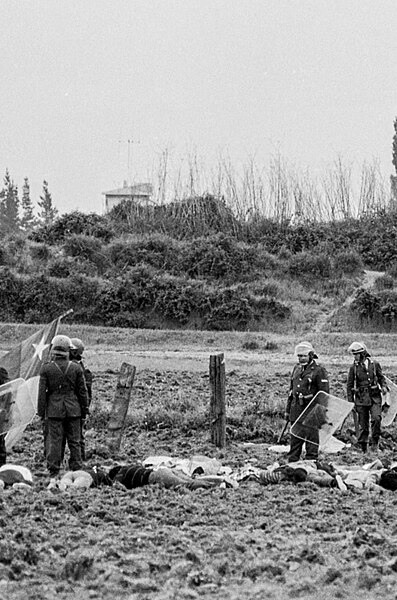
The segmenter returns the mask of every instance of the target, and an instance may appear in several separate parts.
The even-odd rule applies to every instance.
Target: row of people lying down
[[[151,484],[159,484],[167,488],[185,487],[191,490],[220,486],[226,479],[221,476],[205,476],[198,478],[192,478],[179,471],[175,471],[165,466],[154,470],[138,464],[132,465],[116,465],[107,471],[96,467],[73,471],[68,471],[60,478],[52,478],[47,489],[57,488],[63,491],[70,487],[87,489],[92,487],[109,486],[118,483],[129,489],[141,487]],[[20,488],[33,486],[33,477],[31,471],[24,466],[8,463],[0,467],[0,489],[13,486]]]
[[[373,462],[362,466],[352,465],[335,465],[321,461],[299,461],[285,465],[280,465],[276,463],[261,471],[258,476],[260,481],[263,485],[275,484],[285,482],[299,483],[304,482],[310,482],[321,487],[336,487],[343,491],[365,489],[375,491],[386,489],[393,491],[397,490],[397,463],[392,463],[386,468],[378,458]]]
[[[117,483],[128,489],[132,489],[158,483],[166,488],[184,487],[190,490],[202,488],[206,489],[219,486],[238,487],[237,481],[253,479],[264,485],[278,484],[285,482],[296,484],[308,481],[321,487],[334,487],[344,491],[351,489],[384,490],[397,491],[397,462],[384,467],[380,459],[363,466],[340,466],[318,461],[301,461],[284,465],[276,463],[264,469],[258,469],[254,467],[245,467],[238,472],[234,481],[222,475],[202,475],[198,477],[191,477],[180,471],[166,467],[149,468],[139,464],[123,465],[115,465],[107,471],[96,467],[67,472],[60,478],[51,480],[48,489],[57,489],[64,491],[70,488],[86,489],[103,486],[112,486]],[[31,472],[25,466],[7,464],[0,467],[0,489],[5,487],[30,488],[34,485]]]

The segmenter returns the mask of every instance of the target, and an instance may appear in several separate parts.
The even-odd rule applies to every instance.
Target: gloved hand
[[[390,391],[387,385],[383,385],[381,389],[382,395],[385,395]]]

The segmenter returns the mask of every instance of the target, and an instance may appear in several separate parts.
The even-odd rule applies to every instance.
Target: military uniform
[[[66,357],[55,355],[52,361],[44,365],[41,370],[38,399],[38,415],[43,419],[47,419],[46,459],[48,468],[52,476],[59,474],[62,458],[62,443],[65,435],[70,451],[70,457],[69,466],[71,470],[83,469],[80,444],[80,436],[81,420],[88,415],[88,395],[83,372],[80,366],[70,361]]]
[[[90,407],[92,400],[92,386],[93,376],[91,370],[85,366],[81,356],[77,355],[73,358],[73,351],[72,354],[72,361],[80,366],[83,372],[88,396],[88,407]],[[85,439],[84,424],[82,419],[81,424],[80,439],[81,455],[83,462],[86,458]],[[65,439],[63,446],[63,452],[65,445],[66,440]]]
[[[294,423],[319,391],[323,391],[329,394],[329,382],[327,373],[324,367],[312,360],[307,364],[297,364],[294,368],[291,376],[290,389],[287,405],[286,412],[290,422]],[[305,442],[306,446],[306,459],[318,459],[319,439],[318,428],[313,428],[310,434],[310,438],[305,441],[291,434],[290,449],[288,456],[288,461],[293,462],[299,460]]]
[[[353,402],[358,416],[358,442],[364,451],[367,449],[370,421],[371,421],[371,444],[376,447],[379,441],[381,427],[382,405],[382,401],[381,388],[387,386],[380,364],[366,356],[364,359],[354,363],[349,370],[347,382],[347,393],[348,401]]]

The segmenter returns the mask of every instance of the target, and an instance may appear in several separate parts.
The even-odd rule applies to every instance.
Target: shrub
[[[397,261],[393,261],[388,267],[386,273],[386,274],[394,279],[397,279]]]
[[[179,252],[179,248],[176,243],[172,238],[158,234],[154,234],[148,238],[140,239],[139,238],[121,239],[116,240],[109,245],[107,250],[110,261],[119,269],[123,269],[141,264],[148,264],[158,269],[162,269],[170,271],[177,271]]]
[[[331,271],[331,261],[328,255],[322,254],[315,254],[308,252],[299,252],[290,258],[287,264],[287,271],[292,277],[306,281],[309,279],[325,279],[330,277]]]
[[[240,224],[233,214],[232,210],[228,207],[223,199],[208,194],[203,196],[187,198],[183,200],[155,206],[141,206],[131,201],[124,201],[112,209],[108,215],[116,230],[121,232],[141,234],[162,233],[177,239],[188,239],[193,237],[206,236],[219,232],[223,232],[234,236],[241,228]]]
[[[214,236],[203,238],[199,238],[185,245],[185,248],[180,260],[180,267],[182,271],[186,272],[189,277],[196,278],[204,278],[225,279],[229,281],[246,277],[250,274],[255,266],[256,253],[255,249],[244,244],[239,243],[234,239],[223,234],[218,234]]]
[[[75,234],[66,239],[63,245],[63,250],[66,256],[77,258],[76,262],[81,261],[86,263],[90,263],[96,267],[95,270],[101,273],[105,271],[109,267],[110,263],[106,253],[103,250],[101,241],[97,238],[86,235],[77,235]]]
[[[244,296],[238,291],[229,288],[222,291],[214,296],[211,303],[212,307],[209,313],[205,316],[204,321],[205,326],[209,329],[216,330],[241,329],[245,329],[247,325],[254,317],[254,312],[250,304],[248,297]]]
[[[250,288],[253,294],[260,296],[265,296],[274,297],[278,296],[280,292],[280,288],[278,282],[274,280],[271,280],[253,284]]]
[[[343,274],[351,276],[361,273],[364,269],[364,265],[361,257],[354,249],[349,251],[336,253],[333,257],[333,268],[334,272]]]
[[[67,278],[76,274],[83,274],[89,276],[94,276],[97,272],[97,267],[87,260],[78,260],[77,258],[67,257],[58,257],[49,261],[47,267],[46,272],[50,277]]]
[[[78,211],[74,211],[57,218],[51,225],[43,225],[28,234],[30,239],[37,242],[42,242],[50,244],[59,244],[73,235],[83,235],[98,238],[104,241],[108,241],[112,238],[114,234],[111,222],[106,216],[101,216],[95,213],[86,214]]]
[[[23,320],[24,315],[24,311],[21,305],[21,295],[22,297],[24,287],[22,279],[14,274],[8,267],[0,267],[0,320],[5,321],[18,321]]]
[[[44,243],[37,243],[31,242],[29,245],[30,254],[32,259],[35,261],[43,262],[44,263],[48,261],[51,257],[51,251],[48,245]]]
[[[360,318],[371,318],[376,317],[379,313],[381,305],[380,297],[374,294],[369,291],[364,289],[359,289],[350,307],[352,311],[357,313]]]
[[[394,285],[394,281],[392,276],[386,274],[376,278],[374,282],[374,286],[376,290],[386,290],[393,289]]]

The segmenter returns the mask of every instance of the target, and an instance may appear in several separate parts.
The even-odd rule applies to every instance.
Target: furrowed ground
[[[34,474],[35,486],[31,492],[8,490],[0,495],[2,538],[0,542],[0,597],[8,600],[94,598],[104,599],[253,598],[379,598],[396,598],[395,579],[397,568],[397,497],[396,493],[350,492],[343,494],[338,489],[324,490],[310,483],[261,486],[254,481],[242,482],[238,489],[167,490],[155,485],[130,491],[119,487],[61,492],[47,491],[48,478],[42,456],[42,440],[38,421],[34,421],[10,454],[9,462],[27,465]],[[294,361],[295,336],[273,337],[257,334],[199,332],[115,331],[91,328],[80,333],[87,341],[87,364],[94,369],[95,403],[87,430],[88,464],[108,467],[118,461],[131,463],[155,454],[183,457],[204,453],[233,468],[249,463],[255,466],[268,466],[280,457],[268,450],[283,427],[282,414],[289,383],[288,376]],[[224,351],[226,362],[228,417],[228,444],[222,451],[213,447],[208,439],[209,355]],[[114,394],[118,370],[123,360],[137,367],[127,427],[120,456],[111,456],[107,446],[106,424]],[[342,398],[350,359],[345,348],[357,337],[349,334],[319,334],[311,339],[330,375],[332,393]],[[360,335],[393,381],[395,335]],[[380,456],[395,459],[396,428],[392,426],[382,436]],[[333,462],[363,464],[364,457],[351,449],[327,458]],[[351,422],[344,427],[345,440],[350,438]],[[23,327],[16,337],[27,337]],[[257,441],[257,446],[243,444]]]

